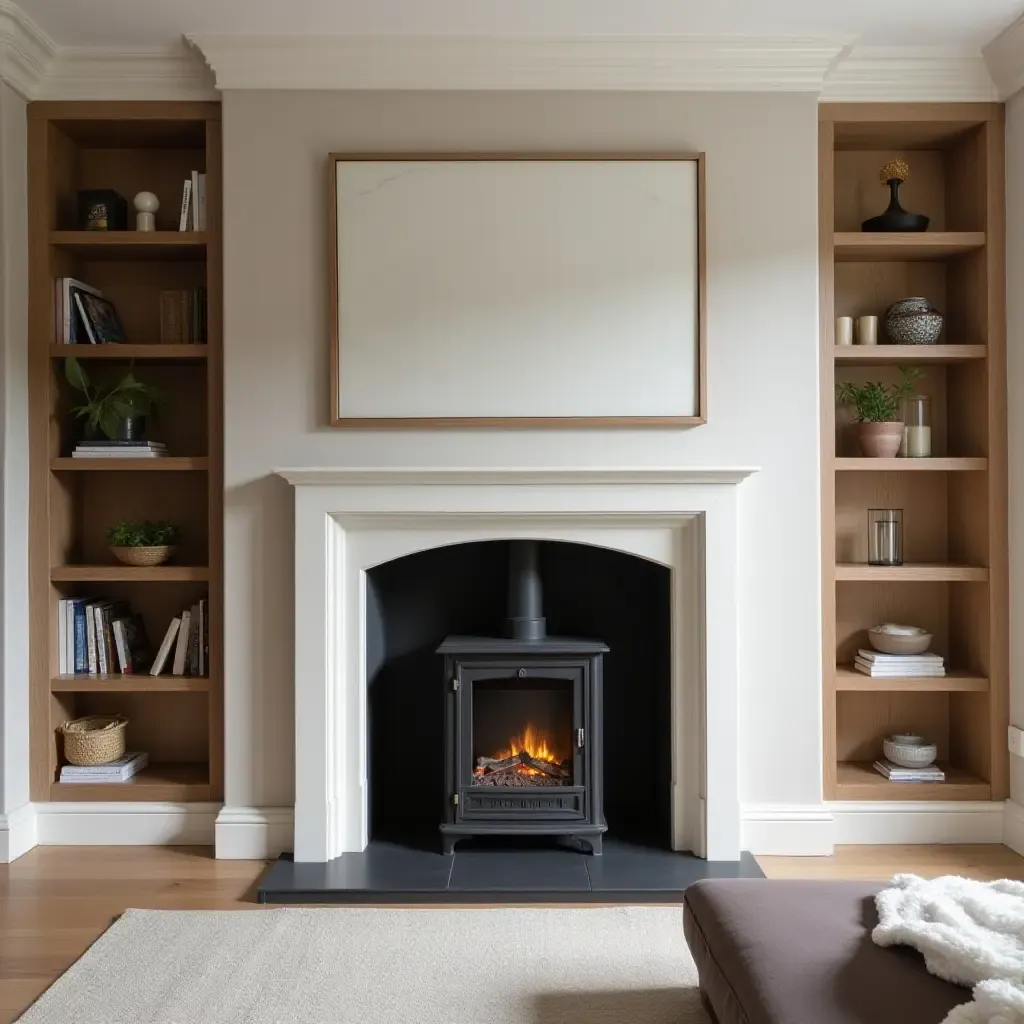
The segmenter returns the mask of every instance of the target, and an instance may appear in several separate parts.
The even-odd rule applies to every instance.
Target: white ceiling
[[[1024,12],[1024,0],[18,0],[18,4],[59,44],[112,47],[164,45],[180,38],[183,33],[442,34],[558,35],[604,34],[717,34],[749,36],[838,36],[867,45],[980,47]]]

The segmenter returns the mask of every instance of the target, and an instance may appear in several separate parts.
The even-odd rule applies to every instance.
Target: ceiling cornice
[[[0,79],[26,99],[32,99],[37,93],[51,66],[57,47],[49,35],[10,0],[0,0]]]
[[[998,86],[1001,96],[1007,98],[1024,88],[1024,15],[1007,28],[984,48],[984,58],[991,76]]]

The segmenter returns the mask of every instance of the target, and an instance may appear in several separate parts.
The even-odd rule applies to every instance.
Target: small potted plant
[[[122,563],[134,566],[156,566],[165,563],[174,553],[176,544],[180,538],[180,531],[176,525],[165,522],[123,520],[107,528],[107,537],[112,554]]]
[[[65,375],[69,384],[83,394],[85,401],[71,410],[76,417],[85,421],[85,438],[91,440],[103,435],[111,440],[136,441],[144,439],[147,416],[162,399],[160,392],[155,388],[136,379],[131,369],[111,385],[100,386],[93,383],[76,357],[70,356],[65,359]]]
[[[899,406],[902,399],[914,391],[914,386],[921,376],[921,370],[901,367],[901,377],[899,383],[887,386],[881,382],[868,382],[860,385],[845,383],[836,387],[837,401],[842,405],[851,405],[855,407],[858,421],[858,439],[863,456],[875,458],[892,458],[898,454],[902,442],[904,425],[899,415]]]

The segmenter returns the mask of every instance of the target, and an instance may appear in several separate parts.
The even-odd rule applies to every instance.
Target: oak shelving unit
[[[1001,799],[1007,795],[1008,623],[1003,114],[999,104],[823,104],[819,116],[819,198],[821,298],[821,357],[824,798],[858,801],[952,801]],[[932,397],[933,459],[867,459],[860,456],[849,411],[835,408],[834,387],[843,381],[896,380],[901,366],[919,366],[924,375],[917,388]],[[885,620],[925,625],[934,635],[933,649],[946,656],[945,678],[871,679],[852,668],[856,649],[867,646],[866,628]],[[835,346],[834,317],[881,314],[890,303],[911,295],[925,295],[947,316],[938,346]],[[892,784],[871,769],[884,736],[896,732],[921,732],[936,740],[948,780],[941,784]],[[908,160],[912,176],[900,192],[905,208],[930,216],[928,232],[909,234],[861,233],[860,221],[883,210],[889,196],[878,180],[879,167],[896,155]],[[904,566],[890,568],[867,565],[867,509],[879,507],[904,508]]]
[[[41,102],[29,106],[29,341],[31,526],[29,559],[30,583],[31,790],[34,801],[212,801],[223,796],[222,367],[221,122],[217,103]],[[209,671],[205,677],[58,674],[57,603],[62,597],[91,596],[128,600],[143,617],[152,643],[158,645],[173,615],[208,594],[210,621]],[[169,396],[154,433],[168,444],[171,457],[155,460],[70,458],[77,430],[67,412],[73,397],[64,380],[62,362],[69,353],[90,362],[90,373],[101,379],[135,364],[135,372]],[[69,717],[117,712],[129,717],[128,748],[149,751],[151,764],[130,782],[104,785],[58,783],[60,753],[56,728]],[[99,346],[57,344],[53,310],[54,280],[68,275],[100,287],[117,308],[131,343]],[[114,188],[129,200],[141,189],[156,192],[161,202],[155,233],[76,231],[76,191],[86,188]],[[175,564],[141,568],[116,564],[106,547],[104,527],[120,518],[168,519],[184,527]],[[160,291],[198,287],[207,288],[207,344],[160,344]],[[207,173],[207,231],[177,231],[182,184],[194,169]]]

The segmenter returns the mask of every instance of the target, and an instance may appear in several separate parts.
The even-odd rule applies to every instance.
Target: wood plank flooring
[[[83,953],[125,908],[259,910],[253,899],[256,883],[267,865],[261,861],[216,861],[208,848],[90,847],[37,848],[10,866],[0,865],[0,1023],[10,1022]],[[929,876],[954,873],[987,880],[1002,877],[1024,879],[1024,859],[1001,846],[900,846],[839,848],[832,858],[758,857],[767,877],[848,878],[885,879],[902,870]]]

